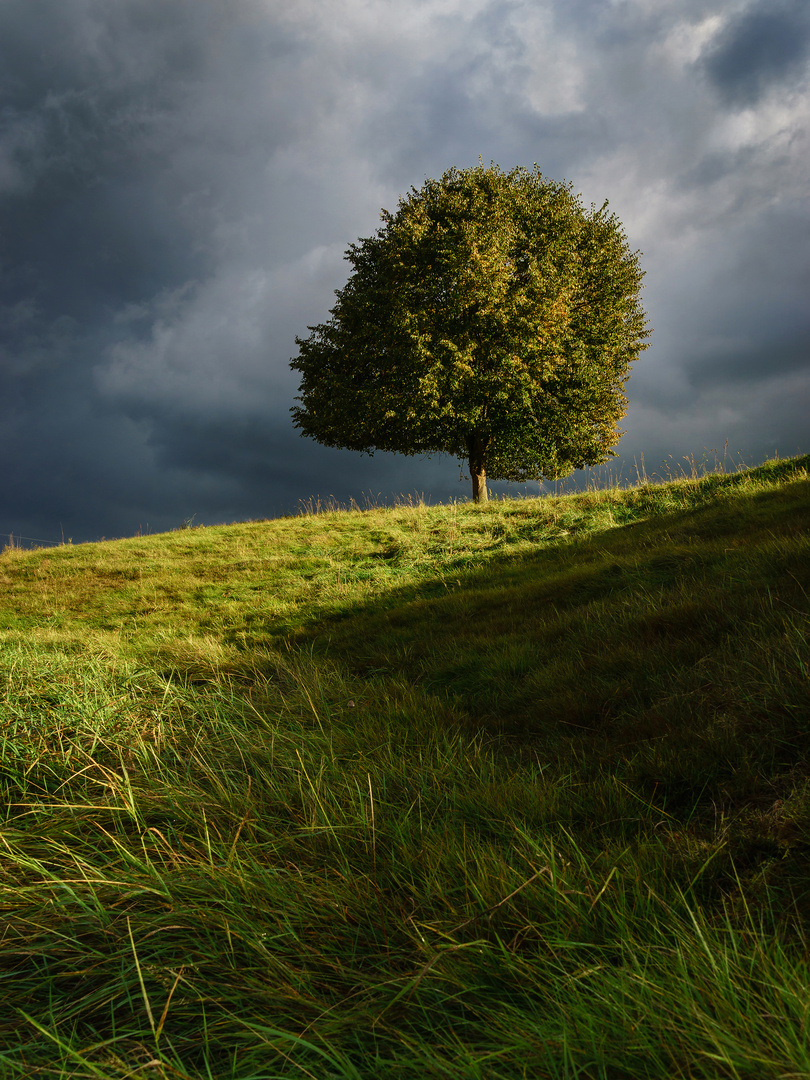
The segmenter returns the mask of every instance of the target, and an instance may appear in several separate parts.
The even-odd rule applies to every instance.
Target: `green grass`
[[[810,705],[807,632],[810,607],[810,458],[735,473],[536,500],[328,513],[38,551],[7,549],[0,559],[0,770],[4,817],[0,827],[0,1077],[328,1078],[728,1078],[756,1080],[810,1076]]]

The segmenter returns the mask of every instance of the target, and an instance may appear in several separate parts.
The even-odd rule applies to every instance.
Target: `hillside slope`
[[[6,550],[0,558],[1,773],[4,796],[0,892],[5,931],[0,950],[0,1072],[10,1076],[168,1076],[493,1077],[780,1077],[810,1074],[806,1031],[810,857],[810,457],[734,474],[540,500],[330,513],[38,551]]]

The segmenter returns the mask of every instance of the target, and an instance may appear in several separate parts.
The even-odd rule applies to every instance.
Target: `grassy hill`
[[[0,1077],[323,1078],[780,1078],[810,1076],[810,685],[810,457],[732,474],[535,500],[327,513],[45,550],[7,549],[0,558],[0,768],[4,819],[0,828]]]

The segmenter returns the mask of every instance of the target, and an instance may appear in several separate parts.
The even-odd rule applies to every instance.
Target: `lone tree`
[[[616,426],[627,410],[624,385],[649,333],[640,300],[642,272],[617,218],[604,206],[586,211],[569,184],[545,180],[537,167],[503,172],[496,164],[451,170],[400,199],[396,213],[381,211],[382,228],[349,248],[345,256],[354,269],[325,323],[310,328],[309,337],[296,339],[300,354],[290,364],[302,377],[292,423],[322,444],[368,452],[382,450],[410,454],[448,453],[468,462],[475,502],[487,500],[486,478],[514,481],[552,479],[616,455],[611,450],[622,433]]]

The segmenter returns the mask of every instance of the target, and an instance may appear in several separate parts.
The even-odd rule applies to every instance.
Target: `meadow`
[[[533,499],[324,512],[45,550],[8,547],[0,557],[0,783],[0,1077],[369,1080],[376,1078],[651,1080],[790,1080],[810,1076],[810,649],[810,456],[738,471]]]

